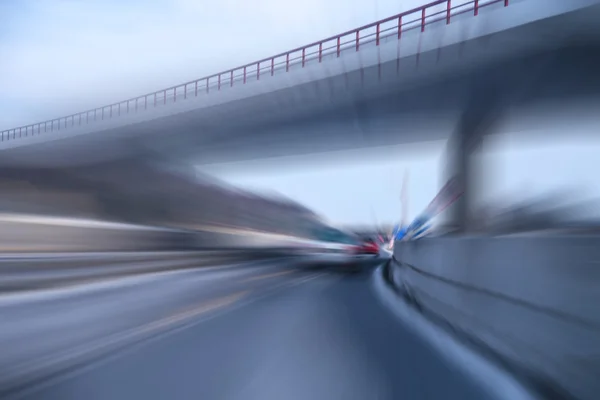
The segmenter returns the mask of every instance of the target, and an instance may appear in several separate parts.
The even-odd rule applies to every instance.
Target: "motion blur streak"
[[[0,15],[10,15],[0,29],[0,49],[11,48],[0,67],[1,121],[33,117],[19,126],[0,127],[0,397],[34,400],[227,399],[492,399],[517,400],[533,398],[597,400],[600,389],[600,273],[600,184],[600,140],[592,135],[600,124],[600,0],[434,0],[427,4],[392,0],[382,10],[403,6],[378,21],[347,27],[332,35],[322,22],[352,11],[363,16],[378,2],[330,0],[335,5],[294,4],[301,12],[288,12],[275,0],[267,7],[248,0],[197,0],[129,2],[86,0],[0,2]],[[102,64],[82,72],[59,53],[80,58],[91,51],[115,71],[136,71],[95,94]],[[148,79],[131,62],[158,58],[166,74],[158,80]],[[12,79],[18,72],[44,96],[38,107]],[[265,30],[255,10],[284,10],[274,29]],[[91,73],[93,86],[79,83],[77,101],[66,101],[68,81]],[[201,71],[187,59],[220,67],[188,80],[173,71]],[[220,66],[219,54],[256,55],[238,65]],[[91,35],[83,28],[97,16],[111,30]],[[299,37],[283,52],[272,47],[292,32]],[[117,97],[122,92],[168,80],[170,84]],[[98,41],[112,50],[101,51],[90,44]],[[137,23],[147,34],[131,35]],[[37,50],[24,58],[21,47]],[[110,91],[113,104],[101,104]],[[173,47],[166,56],[159,47]]]

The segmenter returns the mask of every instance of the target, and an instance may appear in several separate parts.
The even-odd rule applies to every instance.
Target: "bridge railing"
[[[380,45],[383,41],[401,39],[403,35],[411,32],[425,32],[428,26],[437,23],[450,24],[455,17],[462,15],[478,16],[482,9],[496,4],[505,6],[509,6],[509,0],[437,0],[424,5],[384,19],[263,59],[215,74],[97,108],[41,122],[5,130],[0,132],[0,141],[5,141],[75,128],[96,122],[115,118],[182,101],[227,88],[242,85],[284,72],[288,72],[293,68],[303,68],[308,64],[320,63],[327,58],[336,58],[349,51],[357,52],[366,44]]]

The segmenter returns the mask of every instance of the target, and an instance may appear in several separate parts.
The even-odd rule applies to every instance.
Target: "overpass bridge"
[[[600,3],[594,0],[437,0],[428,4],[347,32],[276,55],[193,81],[90,110],[0,132],[2,181],[53,170],[69,183],[69,175],[60,171],[74,167],[92,181],[104,173],[109,163],[120,162],[139,164],[139,169],[148,168],[148,176],[168,164],[188,169],[193,165],[303,154],[449,138],[447,173],[463,180],[466,192],[449,221],[460,230],[469,229],[471,155],[484,134],[493,132],[493,123],[500,121],[506,111],[545,101],[588,100],[600,94],[600,78],[597,73]]]
[[[0,132],[1,165],[8,167],[52,167],[102,163],[123,158],[161,158],[199,164],[325,151],[447,138],[453,130],[448,127],[493,114],[509,105],[520,105],[550,98],[579,97],[597,93],[600,86],[594,65],[599,27],[596,23],[600,8],[595,0],[438,0],[428,4],[347,32],[276,55],[193,81],[93,109]],[[470,110],[468,119],[462,116],[464,109]]]
[[[9,176],[18,176],[23,169],[34,175],[42,169],[58,170],[86,166],[85,171],[93,180],[110,163],[124,160],[152,168],[176,164],[185,169],[195,165],[379,146],[449,138],[447,174],[461,178],[466,191],[449,222],[460,230],[468,229],[472,199],[470,185],[471,157],[483,135],[493,132],[493,124],[502,119],[507,110],[550,101],[589,100],[600,94],[600,78],[597,73],[600,3],[595,0],[437,0],[430,3],[371,24],[261,60],[196,80],[94,109],[0,132],[0,164]]]

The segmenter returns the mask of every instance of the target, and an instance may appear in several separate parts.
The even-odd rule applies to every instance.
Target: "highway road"
[[[359,274],[346,274],[337,269],[307,268],[288,258],[221,267],[160,273],[88,283],[67,288],[0,295],[1,330],[0,397],[34,400],[205,399],[470,399],[502,398],[503,388],[490,390],[476,377],[459,366],[466,360],[451,361],[397,316],[381,298],[374,283],[375,269],[367,268]]]

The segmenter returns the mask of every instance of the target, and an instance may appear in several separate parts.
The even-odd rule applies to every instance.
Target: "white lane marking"
[[[262,275],[249,277],[243,280],[245,282],[249,281],[253,281],[267,279],[271,278],[278,277],[290,274],[294,272],[298,272],[295,270],[285,270],[287,271],[273,272],[275,273],[264,274]]]
[[[421,314],[407,305],[389,288],[384,280],[382,270],[383,266],[379,266],[373,275],[372,282],[378,297],[386,307],[402,321],[406,327],[410,329],[417,335],[423,338],[444,358],[458,369],[462,370],[490,394],[490,398],[501,400],[533,400],[538,398],[521,385],[516,379],[482,356],[458,341],[440,327],[429,321]]]

